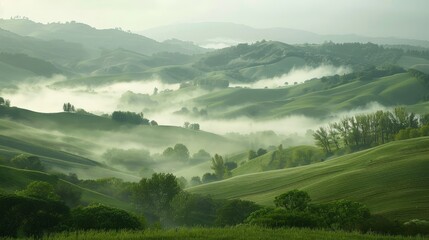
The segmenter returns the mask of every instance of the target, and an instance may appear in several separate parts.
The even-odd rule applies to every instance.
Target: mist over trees
[[[409,113],[402,107],[396,107],[393,112],[387,111],[378,111],[374,113],[357,115],[357,116],[343,118],[341,121],[329,124],[328,127],[321,127],[314,132],[313,136],[317,145],[323,149],[325,153],[329,155],[342,149],[349,151],[355,151],[379,145],[395,140],[400,140],[414,137],[427,136],[427,114],[420,117],[413,113]]]
[[[10,100],[6,99],[5,99],[2,97],[0,97],[0,106],[10,107]]]

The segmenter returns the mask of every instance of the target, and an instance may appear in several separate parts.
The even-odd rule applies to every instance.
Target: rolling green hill
[[[47,182],[54,185],[59,181],[68,184],[73,188],[79,189],[82,193],[82,201],[88,203],[102,203],[111,206],[131,211],[133,210],[131,205],[106,195],[87,189],[78,186],[63,180],[59,179],[55,176],[40,172],[11,168],[6,166],[0,165],[0,191],[8,193],[14,193],[15,191],[24,189],[27,185],[33,181],[42,181]]]
[[[191,154],[203,149],[212,153],[225,153],[233,150],[245,148],[242,143],[212,133],[171,126],[148,126],[124,125],[107,118],[89,114],[67,113],[53,113],[49,114],[34,112],[18,108],[7,108],[0,105],[0,157],[8,159],[21,153],[26,153],[39,156],[49,170],[67,174],[74,171],[81,178],[91,178],[116,177],[131,181],[137,181],[140,177],[135,173],[130,174],[115,170],[101,163],[105,159],[101,156],[106,150],[114,148],[119,149],[128,149],[133,148],[150,150],[154,154],[178,143],[186,144]],[[170,164],[170,171],[179,171],[179,169]]]
[[[65,65],[71,62],[87,58],[91,56],[91,51],[79,44],[56,40],[46,41],[30,37],[25,37],[5,30],[0,28],[0,52],[19,54],[25,54],[37,58],[43,59],[47,61]]]
[[[238,167],[232,171],[233,176],[255,173],[261,172],[274,169],[287,168],[310,164],[314,164],[314,162],[320,162],[324,158],[323,153],[321,150],[313,146],[297,146],[281,150],[282,155],[277,161],[272,154],[279,154],[272,151],[267,153],[263,155],[250,160],[248,160],[248,154],[240,154],[228,159],[231,161],[238,161]],[[279,159],[283,161],[282,163],[278,163]]]
[[[253,201],[266,205],[273,205],[274,197],[293,189],[300,189],[308,192],[315,202],[326,202],[338,199],[347,199],[361,202],[367,205],[373,213],[377,213],[401,220],[417,218],[426,219],[429,213],[429,176],[426,171],[429,167],[429,137],[423,137],[409,140],[393,142],[367,150],[347,155],[323,162],[300,167],[237,176],[223,181],[192,187],[187,190],[193,193],[208,194],[218,198],[239,198]]]
[[[326,116],[333,112],[348,111],[360,107],[364,107],[370,103],[377,102],[385,106],[408,105],[418,104],[424,101],[426,95],[429,89],[429,85],[421,81],[407,73],[403,73],[375,79],[368,81],[354,81],[331,88],[319,79],[309,81],[300,85],[277,89],[241,89],[243,88],[227,89],[211,93],[197,98],[192,101],[198,106],[207,106],[209,111],[217,113],[217,117],[232,118],[243,116],[255,118],[268,119],[296,114],[317,117],[321,117]]]

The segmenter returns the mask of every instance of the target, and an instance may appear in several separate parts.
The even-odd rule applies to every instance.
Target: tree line
[[[347,151],[356,151],[383,144],[395,140],[403,139],[404,132],[408,134],[408,138],[412,137],[429,136],[429,114],[419,116],[414,113],[409,113],[402,107],[398,107],[391,111],[378,111],[374,113],[357,115],[352,117],[346,117],[339,121],[331,123],[326,127],[321,127],[314,132],[313,136],[317,145],[322,148],[328,156],[343,149]]]
[[[34,237],[39,238],[46,234],[61,232],[96,230],[102,231],[111,230],[136,230],[151,227],[164,227],[168,228],[180,226],[192,227],[197,226],[209,227],[218,226],[223,227],[241,224],[271,228],[291,227],[368,232],[374,232],[386,234],[400,234],[404,235],[429,234],[428,228],[429,223],[422,220],[415,220],[404,223],[392,221],[384,217],[371,214],[366,206],[357,202],[346,200],[341,200],[325,203],[312,203],[308,193],[300,190],[293,190],[275,197],[274,202],[275,207],[263,207],[253,202],[239,199],[229,200],[194,194],[185,191],[181,188],[178,180],[174,175],[167,173],[154,173],[151,178],[143,178],[139,183],[125,183],[130,186],[131,198],[135,211],[131,213],[120,209],[99,204],[90,204],[82,202],[70,204],[65,202],[71,194],[80,199],[80,191],[70,185],[57,180],[57,187],[45,182],[32,182],[24,189],[13,194],[0,194],[0,237]],[[58,184],[63,185],[59,189]]]

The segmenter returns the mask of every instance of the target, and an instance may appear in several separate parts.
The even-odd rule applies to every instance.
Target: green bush
[[[55,232],[69,215],[69,208],[62,203],[57,201],[46,200],[14,195],[0,195],[0,237],[7,237],[28,236],[41,237],[44,233]]]
[[[135,216],[123,210],[102,205],[91,205],[86,207],[79,207],[72,210],[71,215],[70,223],[69,224],[72,229],[79,230],[110,230],[131,229],[129,230],[142,229],[143,227],[141,221]]]
[[[294,227],[298,227],[315,228],[319,226],[318,219],[313,215],[311,213],[305,212],[289,211],[285,209],[277,208],[264,208],[253,213],[247,218],[245,222],[249,224],[264,227],[273,228]]]
[[[253,202],[237,199],[231,200],[222,205],[217,212],[216,225],[221,226],[231,226],[243,223],[244,220],[253,212],[260,209],[261,207]]]

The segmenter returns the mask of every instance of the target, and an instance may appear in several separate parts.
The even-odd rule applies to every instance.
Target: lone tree
[[[144,212],[154,219],[151,220],[168,220],[168,213],[170,213],[170,202],[181,190],[180,186],[176,178],[173,174],[159,173],[154,173],[151,178],[144,178],[140,181],[136,187],[135,192],[135,200],[136,204],[140,206]]]
[[[219,180],[224,179],[225,169],[224,161],[221,155],[215,154],[215,155],[212,159],[212,164],[211,169],[215,171],[215,174]]]
[[[307,192],[296,189],[280,195],[276,197],[275,198],[274,202],[277,207],[282,207],[288,210],[294,211],[296,210],[301,211],[305,210],[308,206],[308,204],[311,200],[311,199]]]

